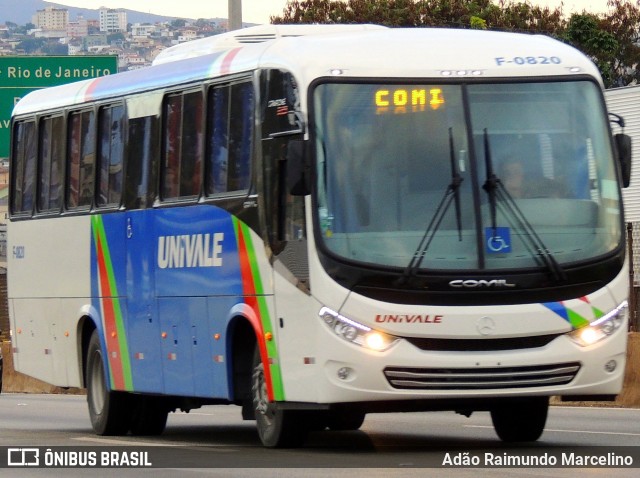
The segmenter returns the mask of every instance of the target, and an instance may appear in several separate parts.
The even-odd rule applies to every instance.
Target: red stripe
[[[122,364],[120,356],[120,349],[117,334],[114,306],[110,286],[103,248],[99,234],[97,233],[96,238],[98,253],[98,267],[99,271],[104,318],[105,338],[109,363],[113,376],[115,389],[124,391],[125,387]],[[116,353],[116,357],[112,357],[112,352]]]
[[[87,88],[85,92],[85,101],[89,101],[92,99],[94,91],[95,91],[99,82],[100,78],[95,78],[90,84]]]
[[[222,63],[220,71],[221,74],[225,74],[229,73],[231,69],[231,65],[236,55],[238,54],[242,47],[238,47],[230,51],[225,57],[222,62]]]
[[[260,310],[256,296],[255,286],[253,276],[243,233],[239,222],[237,228],[240,267],[243,285],[243,291],[245,303],[254,311],[258,319],[258,323],[253,323],[253,327],[258,335],[257,340],[264,368],[265,381],[267,386],[267,393],[270,401],[274,401],[274,395],[267,350],[264,338],[264,332],[260,315]]]

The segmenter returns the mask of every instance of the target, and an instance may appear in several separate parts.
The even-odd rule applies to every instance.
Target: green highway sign
[[[34,90],[108,75],[117,73],[117,56],[0,56],[0,158],[5,158],[9,156],[10,133],[10,120],[14,105],[24,96]]]

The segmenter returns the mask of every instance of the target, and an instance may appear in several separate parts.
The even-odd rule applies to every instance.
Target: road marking
[[[545,428],[544,431],[547,432],[575,433],[588,434],[603,434],[610,435],[633,436],[640,436],[640,433],[613,432],[599,431],[570,430],[552,429]],[[464,427],[473,428],[482,428],[493,429],[493,426],[471,425],[463,425]]]
[[[166,447],[187,448],[200,449],[197,444],[187,444],[165,443],[152,442],[132,440],[130,441],[126,440],[110,439],[94,437],[77,437],[70,439],[79,441],[90,442],[116,446],[133,446]],[[229,445],[219,444],[214,444],[206,443],[206,449],[218,447],[222,449],[213,450],[214,451],[219,452],[237,452],[237,449],[229,448]]]
[[[125,445],[148,446],[168,446],[165,444],[160,444],[155,442],[133,441],[113,439],[100,438],[94,437],[73,437],[72,440],[91,442],[107,444],[114,445]]]

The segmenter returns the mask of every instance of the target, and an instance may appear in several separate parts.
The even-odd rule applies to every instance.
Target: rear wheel
[[[527,442],[536,441],[543,433],[548,413],[549,401],[548,397],[534,397],[529,399],[516,401],[502,407],[491,410],[491,416],[495,431],[501,440],[507,442]]]
[[[167,406],[163,402],[162,398],[147,396],[136,396],[130,398],[134,399],[134,403],[130,426],[130,430],[133,435],[145,436],[160,435],[165,429],[169,411]]]
[[[276,403],[269,401],[265,376],[264,366],[261,360],[259,351],[256,346],[253,363],[252,382],[252,397],[258,434],[263,445],[267,447],[296,447],[301,445],[304,441],[308,432],[308,427],[302,416],[291,410],[284,410],[278,407]]]
[[[94,330],[89,343],[86,366],[87,398],[90,418],[92,426],[97,435],[123,435],[127,433],[131,416],[130,409],[130,394],[123,392],[109,391],[107,384],[103,360],[104,356],[100,343],[98,332]]]

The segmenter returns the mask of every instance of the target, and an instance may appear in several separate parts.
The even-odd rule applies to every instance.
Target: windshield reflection
[[[615,249],[621,241],[620,200],[604,111],[597,86],[589,82],[541,83],[451,85],[320,84],[314,94],[318,216],[323,244],[335,255],[351,261],[413,269],[501,269],[549,266],[549,260],[540,258],[540,250],[530,245],[536,235],[558,265],[595,257]],[[504,197],[493,198],[482,186],[487,178],[484,130],[491,145],[493,170],[525,221],[516,221],[505,207],[491,207],[505,202]],[[456,206],[437,212],[452,183],[452,157],[460,184],[455,188]],[[431,221],[440,214],[435,230]]]

